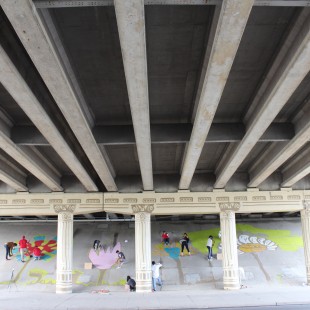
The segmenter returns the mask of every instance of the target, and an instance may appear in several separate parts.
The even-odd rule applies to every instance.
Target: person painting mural
[[[7,257],[9,257],[13,256],[12,249],[13,251],[13,248],[17,246],[17,243],[12,242],[8,242],[4,244],[4,246],[6,250],[6,260],[11,260]]]
[[[19,242],[20,252],[21,258],[21,262],[24,262],[24,256],[27,251],[27,246],[28,242],[25,237],[26,236],[22,236],[22,238]]]
[[[206,248],[207,246],[208,252],[208,259],[209,261],[213,259],[212,253],[212,249],[214,245],[214,242],[213,237],[214,236],[210,235],[207,241]]]
[[[189,238],[187,234],[188,233],[184,233],[181,240],[179,241],[181,245],[181,256],[183,256],[184,246],[188,252],[188,255],[191,255],[188,244],[189,244],[190,239]]]

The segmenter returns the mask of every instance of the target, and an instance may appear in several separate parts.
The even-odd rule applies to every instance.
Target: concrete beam
[[[310,174],[310,150],[308,147],[307,149],[299,154],[293,162],[293,163],[283,169],[282,173],[283,175],[283,181],[281,185],[283,187],[290,187],[297,182],[309,174]]]
[[[251,191],[231,192],[220,191],[210,192],[162,193],[149,192],[139,193],[56,193],[36,194],[32,193],[22,194],[0,194],[0,216],[26,216],[30,215],[39,216],[56,215],[54,207],[61,205],[75,205],[74,214],[87,214],[97,212],[106,212],[116,214],[133,214],[133,210],[132,206],[136,204],[147,206],[150,205],[154,207],[153,215],[218,214],[223,206],[234,210],[238,213],[290,212],[299,211],[304,208],[303,201],[310,200],[310,190],[291,190],[289,191],[259,191],[255,192]]]
[[[98,212],[103,212],[103,193],[51,193],[39,194],[29,193],[25,194],[21,193],[17,195],[15,194],[0,194],[0,216],[56,216],[55,205],[74,205],[75,207],[74,214],[86,214]]]
[[[269,151],[269,161],[265,160],[250,173],[250,180],[249,187],[256,187],[260,184],[278,168],[283,164],[301,148],[308,142],[310,134],[310,107],[305,111],[303,111],[303,115],[299,121],[295,125],[296,134],[293,139],[284,146],[280,151],[276,149],[276,152]],[[302,29],[299,33],[303,40],[301,44],[301,50],[296,60],[299,64],[297,63],[295,71],[291,74],[297,73],[299,75],[292,79],[297,79],[300,83],[310,70],[310,11],[303,13],[299,20],[300,23],[304,20],[300,19],[304,17],[305,21]],[[307,167],[301,170],[303,167],[300,162],[295,168],[299,170],[286,175],[290,180],[286,179],[286,185],[290,186],[306,175]],[[302,71],[298,71],[298,65],[308,69]],[[299,85],[295,83],[296,89]],[[291,83],[286,86],[292,85]],[[290,95],[286,98],[289,99]]]
[[[52,38],[54,46],[58,53],[62,63],[67,75],[68,81],[75,93],[77,98],[83,114],[89,127],[93,128],[95,124],[95,121],[91,112],[85,99],[82,91],[77,80],[76,75],[72,67],[68,56],[66,52],[52,18],[48,10],[44,9],[39,11],[41,18],[45,25],[45,28],[48,29],[50,37]],[[91,156],[92,162],[95,166],[95,169],[103,182],[107,178],[103,175],[106,173],[112,178],[116,175],[107,153],[102,145],[101,149],[96,149],[97,153],[95,154],[88,153],[88,156]],[[98,163],[97,160],[101,160]],[[99,158],[102,157],[102,160]]]
[[[53,176],[55,175],[50,174],[46,166],[40,165],[34,160],[30,157],[21,149],[17,146],[5,135],[0,132],[0,144],[2,149],[15,160],[18,162],[26,169],[36,177],[49,188],[53,191],[62,191],[63,189],[60,183],[60,179]]]
[[[223,91],[245,28],[254,1],[247,1],[238,0],[234,1],[223,1],[221,8],[215,11],[215,21],[212,26],[210,38],[214,37],[213,44],[209,44],[211,50],[207,49],[201,79],[196,97],[196,101],[198,102],[196,115],[191,136],[184,159],[179,186],[180,189],[188,189],[195,171],[200,156],[206,139],[208,134]]]
[[[33,0],[37,8],[54,8],[72,7],[76,7],[103,6],[113,6],[113,0],[95,0],[97,1],[89,0],[52,0]],[[161,0],[144,0],[144,5],[221,5],[223,0]],[[288,6],[295,7],[310,6],[309,0],[255,0],[254,3],[255,6]]]
[[[50,170],[45,164],[41,163],[41,161],[37,161],[26,153],[22,148],[17,146],[7,135],[9,128],[6,129],[8,130],[0,131],[0,146],[5,153],[6,153],[36,177],[49,188],[53,191],[62,191],[63,189],[60,183],[60,178],[56,176]],[[8,176],[13,174],[4,170],[2,176],[3,181],[9,185],[16,190],[21,191],[28,190],[26,186],[26,182],[24,180],[25,176],[19,179],[15,186],[13,183],[12,179]],[[6,74],[0,74],[0,80],[2,83],[2,79],[9,76],[9,71],[5,70]],[[5,68],[1,62],[2,58],[1,55],[1,46],[0,48],[0,64],[1,68]],[[1,119],[0,124],[0,128],[6,127],[6,126]],[[23,174],[15,168],[18,176]],[[7,162],[5,166],[10,166]]]
[[[250,117],[246,117],[247,123],[246,133],[243,139],[236,148],[230,155],[222,168],[216,170],[217,179],[214,186],[216,188],[224,188],[231,177],[235,172],[246,157],[251,151],[260,138],[308,73],[310,66],[310,10],[304,9],[297,19],[278,54],[254,100],[257,104]],[[253,178],[248,187],[254,187],[261,183],[267,175],[273,169],[267,169],[262,172],[257,170],[252,176]]]
[[[153,190],[153,178],[150,129],[149,101],[148,86],[145,29],[144,0],[115,0],[114,2],[118,29],[123,59],[127,87],[132,118],[135,136],[137,150],[142,180],[144,190]]]
[[[14,2],[8,0],[1,0],[0,3],[5,13],[12,25],[15,31],[25,48],[53,97],[85,152],[97,173],[108,191],[116,191],[117,188],[112,175],[92,134],[91,129],[81,108],[79,100],[75,91],[72,87],[68,73],[62,63],[51,33],[43,24],[43,22],[38,15],[37,11],[31,0],[19,1],[17,6]],[[89,191],[96,191],[97,187],[76,158],[72,153],[67,154],[63,150],[61,156],[70,168]]]
[[[133,128],[131,125],[117,125],[115,126],[95,126],[93,129],[93,134],[98,145],[112,145],[135,144],[135,140]],[[192,129],[192,124],[184,124],[155,124],[151,125],[151,143],[188,143]],[[243,124],[239,123],[212,123],[210,130],[205,142],[206,143],[240,142],[245,134],[245,128]],[[11,130],[11,139],[18,145],[40,146],[49,145],[48,141],[44,137],[35,126],[14,126]],[[261,142],[271,142],[288,141],[293,138],[295,133],[293,123],[272,123],[261,138],[258,140]]]
[[[87,189],[93,191],[98,189],[88,174],[57,128],[27,84],[14,65],[7,54],[1,46],[0,48],[0,65],[5,74],[1,74],[0,79],[2,84],[29,118],[64,161],[81,182]],[[46,185],[53,190],[62,190],[62,188],[59,184],[59,180],[56,181],[57,185],[55,188],[55,179],[45,168],[44,171],[54,183],[52,187],[50,181]],[[25,163],[19,162],[23,165]],[[42,177],[38,179],[42,180]]]
[[[14,189],[19,192],[22,191],[28,191],[28,188],[26,184],[26,176],[18,172],[7,164],[4,160],[0,159],[0,180],[2,181]]]
[[[104,211],[125,214],[133,214],[132,206],[136,204],[147,206],[149,205],[153,207],[152,215],[161,215],[212,214],[218,214],[223,206],[231,209],[238,213],[255,213],[278,212],[284,212],[299,211],[303,209],[303,200],[310,199],[310,190],[303,191],[292,190],[290,191],[256,191],[228,192],[224,191],[204,192],[176,193],[120,193],[104,193]]]

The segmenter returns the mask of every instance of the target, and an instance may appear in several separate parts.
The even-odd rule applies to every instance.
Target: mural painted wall
[[[121,286],[125,284],[125,279],[128,274],[134,275],[134,254],[127,258],[132,262],[130,266],[125,265],[120,270],[116,270],[118,256],[116,250],[121,251],[125,244],[117,240],[114,246],[106,244],[104,247],[94,250],[91,245],[85,246],[80,245],[84,258],[76,257],[74,262],[73,279],[74,284],[84,287],[107,285]],[[244,257],[251,255],[255,260],[268,280],[268,272],[261,261],[263,253],[271,252],[275,253],[281,251],[288,253],[293,253],[299,251],[304,246],[300,235],[294,234],[291,230],[279,229],[267,229],[248,224],[237,224],[237,243],[238,253]],[[28,244],[28,250],[25,263],[21,263],[18,248],[14,249],[13,252],[17,268],[15,268],[14,281],[19,285],[55,285],[56,269],[57,239],[56,237],[49,239],[46,235],[42,234],[34,237],[32,242]],[[213,250],[214,255],[221,252],[221,240],[219,235],[220,231],[219,227],[213,227],[209,229],[205,229],[188,231],[190,241],[189,246],[192,257],[187,259],[199,259],[197,263],[206,268],[211,268],[211,265],[204,265],[207,252],[206,244],[209,234],[214,237],[215,244]],[[170,242],[167,246],[161,242],[160,238],[153,233],[152,238],[152,257],[170,260],[175,263],[174,267],[180,275],[184,267],[181,257],[181,246],[179,241],[184,231],[179,230],[170,234]],[[37,262],[31,263],[33,260],[30,256],[33,250],[34,246],[38,246],[42,251],[43,255],[39,265]],[[85,270],[83,264],[88,261],[93,263],[93,270]],[[8,285],[11,279],[7,278],[6,280],[0,282],[3,285]],[[112,242],[111,236],[107,237],[108,243]],[[178,282],[181,284],[186,282],[186,280]],[[279,281],[284,280],[279,275]],[[221,267],[221,262],[218,262],[218,266]],[[81,268],[75,268],[79,264]],[[187,251],[185,250],[185,254],[187,257]],[[182,277],[186,278],[186,273]],[[134,249],[133,244],[130,248]],[[172,264],[170,268],[174,268]]]

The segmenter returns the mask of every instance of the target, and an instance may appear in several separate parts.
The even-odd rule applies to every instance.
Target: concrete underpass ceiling
[[[298,6],[280,6],[278,1],[267,1],[270,6],[259,6],[254,3],[247,16],[242,9],[242,0],[239,8],[227,7],[225,1],[215,1],[216,5],[151,5],[146,2],[144,13],[137,16],[130,12],[131,8],[121,4],[119,13],[109,1],[99,1],[102,5],[87,5],[78,7],[78,1],[59,2],[59,7],[53,7],[54,1],[27,1],[16,11],[12,2],[0,0],[1,81],[0,86],[0,193],[23,192],[90,192],[97,191],[140,192],[147,190],[162,192],[176,192],[181,189],[196,191],[211,191],[215,188],[224,188],[230,191],[241,191],[255,186],[263,190],[277,190],[283,187],[298,189],[310,189],[309,129],[310,121],[310,41],[310,9],[305,1],[300,1]],[[216,85],[211,87],[216,61],[233,64],[227,70],[228,76],[221,87]],[[239,10],[245,24],[244,32],[237,27],[227,28],[222,18],[233,18],[234,10]],[[227,40],[226,58],[218,60],[210,51],[221,47],[221,39]],[[138,23],[128,35],[121,30],[121,24],[129,22],[129,16],[133,16],[132,23]],[[208,114],[213,89],[218,96],[214,112]],[[200,115],[211,125],[202,131],[198,119]],[[235,53],[230,45],[230,37],[240,36],[240,42],[236,41]],[[206,135],[205,143],[196,143],[193,137],[201,135]],[[146,58],[138,57],[138,47],[146,50]],[[299,66],[304,70],[299,75],[289,71]],[[292,85],[288,91],[281,90],[287,84]],[[201,114],[202,106],[206,106],[206,116]],[[198,151],[197,163],[191,155]],[[203,89],[212,89],[204,96]],[[133,84],[141,78],[145,82]]]

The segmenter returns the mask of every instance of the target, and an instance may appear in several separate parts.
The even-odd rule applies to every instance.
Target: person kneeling
[[[42,255],[42,251],[37,247],[39,246],[35,246],[35,249],[34,247],[33,252],[34,260],[40,260],[40,259]]]
[[[135,280],[130,277],[131,276],[127,276],[127,285],[128,285],[131,292],[137,291],[136,290],[136,284]]]

